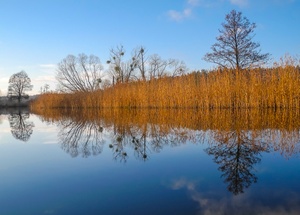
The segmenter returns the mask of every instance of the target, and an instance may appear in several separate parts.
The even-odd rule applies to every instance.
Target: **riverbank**
[[[219,69],[208,72],[201,72],[197,71],[185,75],[174,77],[163,77],[158,79],[142,80],[120,83],[108,87],[97,91],[88,92],[62,93],[46,93],[42,95],[32,103],[31,108],[38,109],[65,108],[71,109],[86,108],[124,108],[128,109],[143,108],[157,109],[164,108],[215,109],[243,109],[247,108],[272,109],[300,109],[300,66],[291,63],[287,63],[280,66],[265,69],[261,68],[237,71],[226,69]]]
[[[14,100],[8,99],[9,98],[3,96],[1,97],[0,98],[0,109],[12,108],[19,107],[29,107],[31,102],[37,98],[39,96],[35,95],[33,96],[29,96],[29,98],[27,99],[22,99],[20,103],[19,104],[18,100]]]

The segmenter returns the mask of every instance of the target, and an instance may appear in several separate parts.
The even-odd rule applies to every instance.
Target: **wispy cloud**
[[[56,64],[41,64],[39,65],[41,68],[54,69],[56,68]]]
[[[192,6],[197,6],[201,3],[200,2],[199,0],[188,0],[188,2],[187,3]]]
[[[174,21],[179,22],[191,17],[193,13],[193,9],[198,6],[199,6],[200,2],[199,0],[187,0],[186,3],[186,7],[179,11],[177,10],[169,10],[167,13],[168,16],[170,20]]]
[[[42,76],[37,76],[37,77],[32,79],[32,81],[37,82],[41,82],[45,83],[50,82],[55,82],[55,77],[53,76],[48,75],[44,75]]]
[[[0,86],[4,86],[8,85],[9,77],[1,77],[0,80]],[[5,88],[0,88],[0,96],[3,96],[7,94],[7,89]]]
[[[242,7],[248,6],[249,3],[248,0],[230,0],[230,3],[237,6]]]
[[[186,6],[181,10],[174,10],[172,9],[167,12],[167,15],[170,20],[177,22],[181,22],[193,16],[193,15],[195,8],[199,7],[210,8],[219,7],[223,5],[225,3],[233,5],[240,7],[245,7],[249,5],[249,0],[185,0],[186,2]],[[288,1],[292,1],[294,0],[290,0]]]

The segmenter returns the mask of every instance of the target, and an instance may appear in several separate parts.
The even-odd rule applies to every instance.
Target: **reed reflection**
[[[222,172],[221,176],[228,185],[228,190],[236,195],[242,192],[258,180],[255,174],[255,167],[261,160],[261,152],[278,151],[287,158],[296,155],[300,152],[300,115],[299,111],[285,110],[280,111],[276,110],[217,110],[213,111],[179,110],[140,110],[107,109],[94,112],[89,110],[83,111],[49,112],[43,113],[43,118],[48,121],[53,121],[59,124],[62,128],[59,136],[62,148],[73,156],[80,154],[86,157],[92,154],[101,154],[104,143],[103,134],[107,136],[108,146],[112,152],[113,159],[124,163],[131,157],[144,161],[149,160],[152,153],[159,153],[166,146],[179,146],[183,144],[207,144],[206,153],[213,157],[213,161],[219,165],[218,169]]]
[[[34,123],[31,121],[29,121],[30,116],[29,112],[24,112],[20,109],[19,109],[15,111],[12,111],[8,117],[9,123],[11,128],[11,132],[14,138],[15,138],[22,141],[27,142],[30,138],[33,132]]]

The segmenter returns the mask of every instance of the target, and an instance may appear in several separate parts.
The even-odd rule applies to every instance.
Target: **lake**
[[[155,214],[300,214],[300,112],[293,110],[217,110],[211,111],[181,110],[121,110],[60,110],[35,113],[21,109],[1,110],[0,121],[0,214]]]

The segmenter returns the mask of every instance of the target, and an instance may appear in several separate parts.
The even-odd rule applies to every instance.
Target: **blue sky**
[[[240,11],[251,21],[257,24],[254,40],[260,43],[262,52],[271,54],[273,59],[276,60],[288,53],[293,56],[299,55],[300,46],[300,0],[97,0],[0,0],[0,89],[2,95],[6,95],[9,77],[15,73],[25,70],[31,79],[34,88],[31,94],[37,93],[44,84],[50,84],[50,89],[55,91],[55,79],[56,65],[69,54],[77,55],[81,53],[98,55],[104,65],[109,56],[109,50],[119,45],[123,45],[129,56],[132,49],[142,45],[146,47],[149,55],[158,53],[163,59],[174,58],[184,61],[190,70],[196,70],[213,68],[214,65],[203,61],[202,57],[207,53],[214,42],[226,14],[233,9]]]

